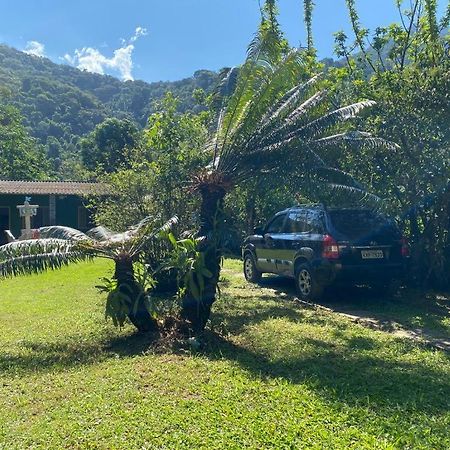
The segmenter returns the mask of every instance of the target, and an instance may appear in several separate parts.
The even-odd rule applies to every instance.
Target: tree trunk
[[[130,310],[128,317],[131,323],[141,332],[157,331],[157,322],[149,313],[145,305],[142,287],[137,282],[134,275],[133,262],[131,258],[127,256],[122,256],[115,260],[115,272],[114,277],[117,281],[119,290],[125,295],[129,297],[131,301]],[[138,302],[136,311],[134,311],[136,302]]]
[[[247,235],[249,235],[253,234],[255,226],[255,195],[251,195],[251,196],[247,201],[246,210],[247,222],[246,227]]]
[[[204,253],[205,259],[205,266],[212,273],[212,278],[205,278],[205,285],[200,299],[194,298],[192,294],[188,291],[183,300],[181,316],[189,322],[192,333],[197,334],[203,331],[210,317],[211,308],[216,299],[218,281],[220,276],[222,251],[221,236],[221,231],[223,224],[223,205],[225,194],[225,189],[215,186],[209,186],[200,190],[202,199],[201,206],[201,224],[199,232],[199,236],[204,238],[200,246],[200,251]]]

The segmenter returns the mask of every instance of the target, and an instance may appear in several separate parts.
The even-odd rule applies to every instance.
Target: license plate
[[[384,258],[384,254],[382,250],[363,250],[362,249],[361,254],[362,259],[382,259]]]

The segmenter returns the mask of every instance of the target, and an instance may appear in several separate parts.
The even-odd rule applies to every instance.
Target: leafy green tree
[[[397,2],[401,16],[401,24],[395,24],[375,30],[368,48],[364,45],[371,33],[360,25],[357,9],[353,1],[347,1],[356,39],[354,43],[347,44],[347,39],[341,33],[337,35],[337,52],[349,62],[347,68],[337,70],[342,80],[335,85],[340,102],[356,97],[371,97],[377,102],[372,115],[365,122],[366,127],[373,132],[398,143],[400,147],[395,152],[384,149],[366,150],[362,156],[348,150],[341,159],[342,167],[366,182],[373,191],[385,199],[384,204],[391,214],[397,214],[412,242],[414,275],[419,282],[434,281],[441,286],[450,283],[450,273],[448,269],[450,251],[448,197],[450,178],[450,60],[448,53],[450,38],[448,28],[450,16],[449,11],[439,20],[436,13],[436,2],[432,0],[414,0],[406,11],[402,10],[402,2]],[[354,48],[360,51],[354,55]]]
[[[22,122],[22,118],[18,110],[12,106],[0,103],[0,178],[5,179],[36,180],[44,179],[48,176],[49,170],[48,162],[45,157],[41,148],[34,139],[29,136]]]
[[[133,149],[139,146],[140,133],[137,127],[129,120],[121,120],[114,118],[109,118],[97,126],[92,133],[82,140],[81,145],[82,158],[85,166],[91,171],[103,173],[110,173],[127,166],[127,154]]]
[[[206,162],[203,148],[207,135],[208,112],[203,112],[198,114],[177,112],[179,101],[169,92],[158,107],[159,111],[151,115],[147,126],[143,132],[142,145],[129,151],[127,163],[129,167],[101,177],[102,181],[110,185],[115,196],[100,200],[94,198],[93,205],[96,211],[96,220],[114,229],[122,230],[150,214],[169,218],[175,211],[186,229],[194,227],[196,222],[194,213],[198,200],[187,192],[188,179],[197,167]]]
[[[202,112],[198,114],[187,113],[181,114],[177,112],[179,101],[169,92],[158,107],[160,111],[153,114],[149,117],[148,125],[144,131],[144,146],[146,150],[148,165],[148,170],[154,175],[154,187],[153,196],[164,216],[169,217],[175,210],[185,224],[192,223],[192,209],[193,202],[187,198],[187,181],[198,166],[206,162],[206,156],[203,150],[207,137],[207,126],[209,119],[209,112]]]

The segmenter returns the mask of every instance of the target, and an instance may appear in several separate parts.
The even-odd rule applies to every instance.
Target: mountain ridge
[[[59,146],[62,151],[74,151],[80,137],[92,131],[94,127],[108,117],[127,118],[133,120],[141,127],[145,126],[148,116],[155,111],[155,102],[160,101],[169,90],[180,100],[179,107],[180,112],[192,111],[196,112],[201,108],[191,96],[196,89],[202,89],[209,92],[217,81],[218,74],[208,70],[198,70],[191,77],[176,81],[162,81],[149,83],[141,80],[131,81],[122,81],[110,75],[103,75],[80,70],[65,64],[58,64],[47,58],[30,55],[0,43],[0,86],[3,92],[3,102],[12,104],[18,108],[23,116],[25,125],[33,136],[50,151],[50,146]]]

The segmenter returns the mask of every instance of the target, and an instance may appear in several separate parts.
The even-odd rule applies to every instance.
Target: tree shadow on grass
[[[122,358],[142,354],[149,349],[157,336],[150,334],[133,333],[125,335],[113,337],[109,334],[105,336],[100,335],[88,341],[80,341],[80,336],[67,336],[65,342],[42,342],[22,341],[14,353],[0,352],[0,375],[8,374],[23,375],[35,373],[66,370],[79,366],[97,364],[109,359],[118,357]]]
[[[450,295],[438,295],[432,292],[422,292],[418,290],[401,288],[395,295],[382,295],[365,286],[331,286],[326,290],[323,298],[316,304],[330,309],[335,312],[347,314],[354,314],[362,317],[373,318],[379,321],[382,329],[386,331],[393,331],[399,327],[416,332],[428,334],[432,337],[450,339],[447,328],[442,321],[450,316]],[[286,299],[296,299],[296,294],[293,280],[276,276],[271,276],[262,278],[261,287],[273,289],[276,294]]]
[[[368,336],[360,336],[345,332],[349,324],[336,322],[332,325],[336,335],[336,343],[306,336],[299,337],[295,330],[285,329],[283,340],[277,345],[276,336],[267,343],[260,335],[257,341],[250,337],[249,345],[245,344],[248,338],[244,335],[255,326],[267,320],[281,318],[291,322],[305,322],[318,326],[330,325],[329,318],[321,314],[306,314],[299,308],[294,308],[286,301],[275,302],[273,296],[266,296],[267,304],[260,305],[253,314],[247,307],[239,307],[239,302],[246,300],[237,298],[234,306],[238,311],[216,310],[213,318],[212,329],[206,336],[205,356],[213,360],[232,360],[254,376],[270,379],[282,378],[294,384],[306,384],[329,400],[346,403],[351,406],[364,404],[374,406],[380,410],[402,407],[402,411],[437,413],[444,413],[450,409],[450,380],[447,373],[431,367],[424,362],[409,357],[402,360],[402,356],[414,351],[421,346],[413,341],[398,340],[398,349],[394,352],[384,351],[382,347],[388,344]],[[220,333],[222,321],[226,324],[225,333]],[[264,294],[260,299],[265,301]],[[240,345],[235,342],[245,342]],[[391,345],[397,345],[394,340]]]
[[[90,364],[101,361],[105,358],[97,344],[85,344],[68,340],[67,342],[49,343],[51,342],[35,342],[25,341],[21,342],[19,348],[12,353],[2,351],[0,354],[0,374],[13,373],[16,375],[23,374],[43,372],[54,370],[65,370],[77,366]]]
[[[445,374],[432,369],[420,363],[401,362],[384,359],[371,355],[366,351],[375,349],[379,344],[368,338],[349,339],[348,347],[343,350],[320,340],[307,338],[303,341],[314,350],[301,355],[270,359],[266,354],[235,344],[216,333],[209,333],[207,341],[207,349],[204,355],[213,360],[232,360],[254,376],[263,379],[283,379],[295,384],[305,384],[328,401],[343,402],[352,407],[364,405],[373,407],[380,411],[400,407],[402,412],[445,413],[450,409],[450,383]]]

